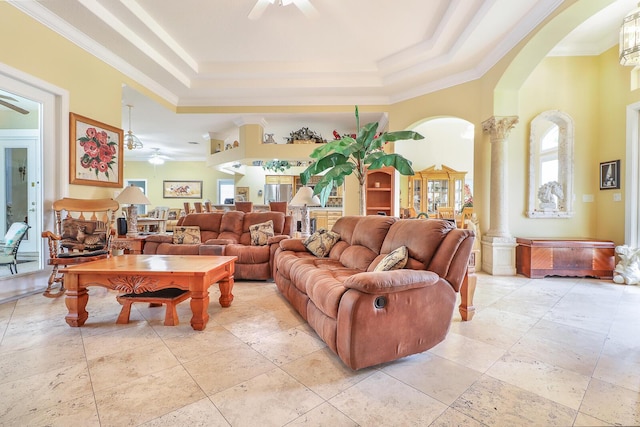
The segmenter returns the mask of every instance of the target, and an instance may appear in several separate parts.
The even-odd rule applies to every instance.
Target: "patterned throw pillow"
[[[326,257],[335,243],[339,242],[340,235],[337,233],[323,229],[319,229],[305,240],[303,243],[306,248],[313,254],[318,257]]]
[[[266,245],[269,238],[275,235],[273,227],[273,222],[274,221],[270,220],[263,223],[253,225],[249,227],[251,238],[251,246],[262,246]]]
[[[401,246],[388,254],[380,261],[373,271],[389,271],[404,268],[408,260],[408,250],[406,246]]]
[[[199,226],[180,226],[174,228],[173,233],[173,244],[201,244],[200,230]]]

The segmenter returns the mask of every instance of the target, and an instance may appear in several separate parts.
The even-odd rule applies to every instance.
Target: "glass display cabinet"
[[[462,211],[464,200],[464,184],[466,172],[457,171],[444,165],[440,169],[436,169],[436,166],[432,166],[416,173],[416,174],[409,178],[409,194],[411,194],[413,199],[413,206],[417,213],[423,212],[427,212],[430,217],[435,216],[438,207],[453,207],[456,214]]]

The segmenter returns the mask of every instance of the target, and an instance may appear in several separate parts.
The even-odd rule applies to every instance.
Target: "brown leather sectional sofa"
[[[272,266],[273,255],[278,247],[279,241],[290,237],[291,223],[291,217],[281,212],[255,212],[229,211],[224,212],[191,213],[180,219],[176,227],[185,226],[198,226],[200,230],[200,239],[202,243],[196,244],[173,244],[173,235],[151,235],[146,238],[143,250],[143,254],[212,255],[238,256],[235,266],[235,279],[260,280],[272,279]],[[251,245],[250,226],[266,222],[273,220],[274,237],[270,237],[266,245],[258,246]]]
[[[457,228],[448,221],[431,219],[403,219],[381,216],[348,216],[339,219],[331,230],[340,235],[340,240],[331,248],[328,257],[319,258],[307,251],[301,239],[283,239],[275,254],[274,279],[279,290],[345,364],[354,370],[390,361],[429,349],[443,340],[448,332],[458,292],[464,278],[474,239],[473,231]],[[402,246],[407,246],[409,255],[404,269],[376,272],[372,271],[385,255]]]

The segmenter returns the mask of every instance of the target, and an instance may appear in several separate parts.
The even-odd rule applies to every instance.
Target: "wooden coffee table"
[[[64,275],[64,283],[67,290],[65,302],[69,312],[64,319],[72,327],[82,326],[88,318],[86,307],[89,297],[86,287],[91,286],[99,286],[128,293],[138,293],[170,288],[177,288],[191,291],[192,327],[196,330],[204,330],[209,318],[207,310],[209,303],[209,294],[208,289],[211,284],[218,282],[221,294],[219,302],[222,307],[229,307],[233,299],[232,289],[234,282],[235,256],[167,255],[121,255],[69,267],[60,270]]]

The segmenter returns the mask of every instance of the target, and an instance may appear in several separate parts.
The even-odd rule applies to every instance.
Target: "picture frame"
[[[201,199],[203,192],[203,181],[163,181],[163,198],[172,198],[195,199]]]
[[[235,200],[238,201],[250,201],[249,188],[250,187],[236,187],[235,196]]]
[[[69,124],[70,154],[69,165],[70,174],[69,179],[70,184],[120,188],[123,186],[123,149],[124,134],[123,130],[95,120],[70,112]]]
[[[616,189],[620,189],[620,160],[611,161],[605,162],[600,163],[600,190]]]

